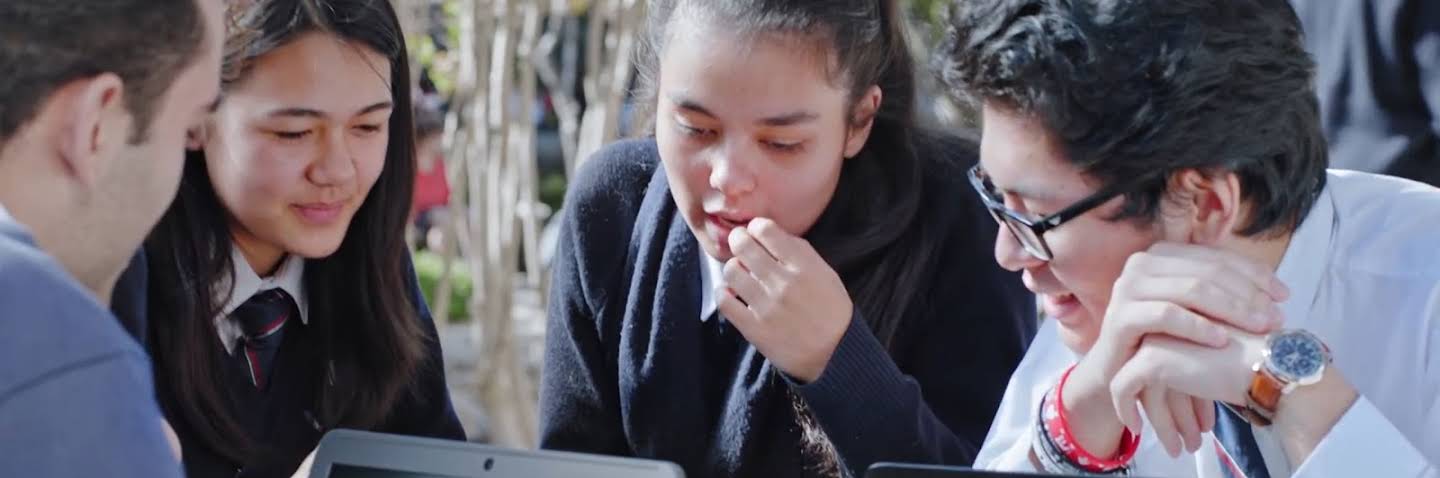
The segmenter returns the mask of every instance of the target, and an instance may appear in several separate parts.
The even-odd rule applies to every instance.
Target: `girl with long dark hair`
[[[339,427],[459,439],[465,437],[449,401],[435,329],[417,289],[404,236],[415,172],[413,128],[407,55],[396,14],[387,0],[258,0],[241,6],[227,44],[220,101],[206,126],[194,132],[179,195],[146,244],[148,263],[148,347],[153,357],[160,401],[182,444],[186,468],[190,477],[287,476],[311,453],[325,431]]]
[[[690,476],[860,476],[876,461],[969,464],[985,435],[1008,380],[1036,328],[1033,302],[1016,277],[993,264],[990,245],[997,225],[968,190],[965,170],[976,161],[975,144],[922,131],[915,124],[915,79],[898,0],[657,0],[650,3],[638,102],[654,113],[653,137],[615,143],[587,161],[570,188],[555,268],[541,397],[542,447],[677,461]]]

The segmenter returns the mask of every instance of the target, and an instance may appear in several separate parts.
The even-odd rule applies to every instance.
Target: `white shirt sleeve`
[[[1440,478],[1440,469],[1426,458],[1369,400],[1361,396],[1342,417],[1306,460],[1297,467],[1293,478],[1309,478],[1363,476],[1406,478]]]

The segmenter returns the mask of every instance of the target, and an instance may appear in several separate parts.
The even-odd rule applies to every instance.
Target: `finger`
[[[722,271],[725,285],[747,306],[762,316],[763,305],[767,302],[768,296],[760,282],[743,266],[738,258],[731,258],[724,266]]]
[[[1191,399],[1200,427],[1200,433],[1207,433],[1214,430],[1216,418],[1216,413],[1215,404],[1213,401],[1192,397]]]
[[[1192,453],[1198,450],[1201,444],[1199,417],[1196,414],[1193,402],[1190,396],[1172,391],[1167,391],[1166,397],[1173,422],[1181,438],[1185,450]]]
[[[1282,313],[1276,304],[1262,291],[1246,284],[1239,284],[1244,281],[1235,277],[1218,281],[1196,276],[1163,276],[1149,277],[1132,285],[1129,293],[1132,298],[1138,300],[1173,302],[1212,319],[1221,321],[1253,333],[1267,333],[1278,323]]]
[[[1172,457],[1178,457],[1182,446],[1181,439],[1175,427],[1172,416],[1168,408],[1166,389],[1159,387],[1150,387],[1141,392],[1140,401],[1143,408],[1153,430],[1168,454]]]
[[[767,218],[756,218],[751,221],[745,229],[768,251],[783,265],[790,266],[797,266],[811,255],[818,256],[810,245],[803,239],[789,233],[772,220]]]
[[[738,227],[732,229],[728,239],[731,250],[735,257],[741,260],[744,267],[757,279],[764,283],[773,283],[781,274],[781,264],[763,247],[754,238],[745,228]]]
[[[1190,259],[1195,262],[1229,269],[1232,273],[1249,279],[1251,283],[1264,290],[1276,301],[1283,301],[1289,298],[1290,289],[1280,280],[1272,269],[1234,253],[1216,248],[1169,242],[1159,242],[1148,250],[1157,255]]]
[[[1143,384],[1140,380],[1143,375],[1138,370],[1144,367],[1144,363],[1132,360],[1124,365],[1113,377],[1109,386],[1115,410],[1122,423],[1133,433],[1138,435],[1143,429],[1143,421],[1138,405]]]
[[[727,287],[719,287],[714,291],[717,302],[718,309],[723,317],[733,325],[743,335],[749,338],[757,320],[753,312]]]
[[[1150,301],[1125,304],[1126,309],[1118,312],[1131,316],[1129,320],[1115,322],[1120,334],[1129,345],[1137,346],[1141,338],[1150,334],[1164,334],[1196,343],[1217,348],[1225,346],[1229,341],[1229,335],[1223,326],[1175,303]]]

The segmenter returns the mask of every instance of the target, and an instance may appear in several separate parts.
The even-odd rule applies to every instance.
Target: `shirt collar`
[[[15,222],[14,218],[10,216],[10,215],[1,202],[0,205],[0,222]]]
[[[699,253],[701,284],[701,292],[700,319],[703,323],[716,313],[718,309],[718,303],[716,299],[714,290],[719,278],[723,278],[723,264],[706,253],[702,248]]]
[[[1304,319],[1308,316],[1316,298],[1326,269],[1330,261],[1330,253],[1335,223],[1335,207],[1330,189],[1328,185],[1320,194],[1310,211],[1292,235],[1283,258],[1277,270],[1277,276],[1291,291],[1290,297],[1281,307],[1288,323]]]
[[[219,337],[227,352],[232,354],[235,343],[243,335],[239,325],[229,316],[246,301],[259,292],[275,289],[282,289],[292,297],[296,303],[302,323],[308,324],[308,303],[303,284],[304,258],[293,254],[286,257],[274,274],[267,278],[261,278],[254,271],[238,247],[232,246],[233,284],[228,280],[223,280],[217,285],[216,296],[223,297],[228,290],[230,298],[217,316],[213,318]]]

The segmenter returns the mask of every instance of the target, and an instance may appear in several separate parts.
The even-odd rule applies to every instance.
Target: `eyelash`
[[[272,134],[282,141],[296,141],[304,139],[312,134],[313,130],[306,130],[302,131],[274,131]],[[361,132],[367,134],[379,133],[384,127],[378,124],[368,124],[354,127]]]
[[[803,142],[791,143],[782,143],[771,141],[761,141],[762,145],[774,151],[781,153],[797,153],[803,150]],[[713,130],[692,127],[678,122],[676,124],[681,133],[688,137],[695,138],[707,138],[716,134]]]

